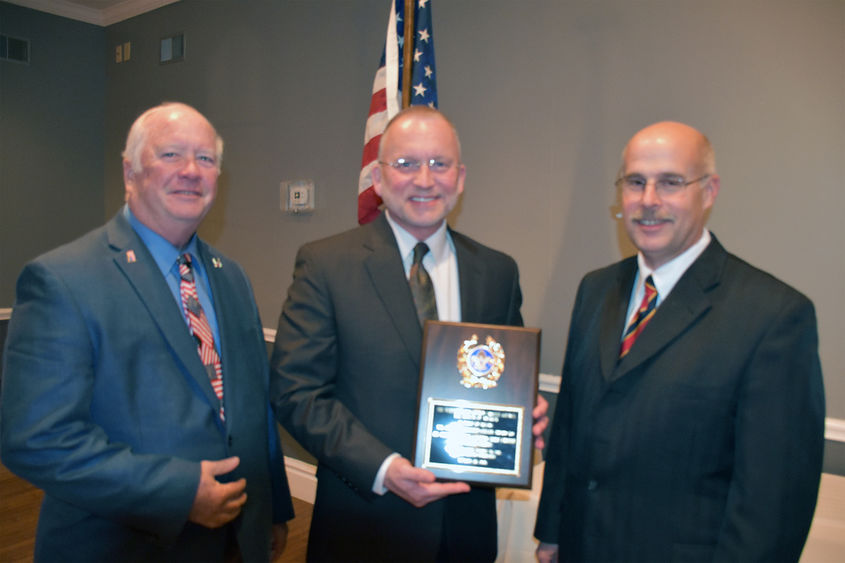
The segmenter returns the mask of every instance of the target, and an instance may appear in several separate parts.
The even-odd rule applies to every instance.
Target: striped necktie
[[[414,249],[413,262],[410,270],[409,283],[420,324],[424,325],[425,320],[438,320],[436,300],[432,282],[428,273],[422,264],[423,258],[430,248],[423,242],[419,242]]]
[[[222,364],[215,347],[213,334],[210,325],[198,299],[190,254],[186,253],[179,257],[178,262],[180,278],[180,291],[182,304],[185,316],[188,320],[190,329],[196,341],[200,358],[208,374],[213,389],[220,403],[220,417],[224,421],[223,395]]]
[[[654,315],[656,310],[657,296],[657,291],[654,285],[652,276],[650,274],[645,281],[645,293],[642,301],[638,309],[636,316],[625,331],[621,344],[619,357],[620,359],[627,355],[637,338]]]

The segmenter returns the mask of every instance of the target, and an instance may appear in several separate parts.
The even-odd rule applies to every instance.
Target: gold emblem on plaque
[[[461,384],[467,388],[475,388],[488,389],[496,386],[504,370],[505,364],[505,354],[502,346],[489,335],[486,339],[486,344],[479,344],[477,335],[473,334],[471,339],[465,341],[458,351],[457,358],[457,368],[462,377]]]

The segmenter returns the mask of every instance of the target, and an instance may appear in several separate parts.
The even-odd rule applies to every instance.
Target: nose
[[[647,182],[642,194],[642,204],[651,207],[659,205],[661,200],[657,191],[655,179],[649,179]]]
[[[199,168],[198,163],[196,157],[192,156],[188,156],[185,160],[184,165],[180,171],[180,175],[187,177],[195,177],[199,175]]]
[[[432,187],[434,184],[433,175],[429,167],[428,162],[422,162],[420,167],[416,174],[415,178],[415,182],[418,186],[423,187]]]

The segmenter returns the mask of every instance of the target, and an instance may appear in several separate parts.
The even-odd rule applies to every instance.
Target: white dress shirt
[[[453,241],[448,232],[446,221],[429,237],[423,241],[419,241],[394,221],[387,210],[385,210],[386,217],[395,237],[404,268],[406,278],[408,278],[413,261],[413,250],[418,242],[426,242],[430,251],[423,257],[422,264],[431,278],[437,304],[438,320],[456,322],[461,322],[460,296],[457,260]],[[375,494],[383,495],[388,491],[384,484],[384,478],[388,467],[394,458],[401,455],[395,451],[383,461],[375,478],[372,489]]]
[[[686,271],[709,245],[711,238],[709,230],[705,228],[699,240],[679,255],[668,262],[653,270],[646,265],[642,252],[638,253],[638,271],[630,299],[625,327],[620,337],[620,342],[624,335],[625,330],[633,321],[645,292],[645,281],[651,274],[657,293],[656,307],[659,307]]]

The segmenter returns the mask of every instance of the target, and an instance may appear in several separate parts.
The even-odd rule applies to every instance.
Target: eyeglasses
[[[380,164],[389,166],[401,173],[406,174],[411,174],[419,171],[425,163],[430,171],[435,174],[441,174],[447,172],[454,166],[453,162],[443,160],[435,158],[431,158],[424,160],[419,160],[408,158],[399,158],[392,162],[378,161]]]
[[[683,176],[671,174],[663,174],[654,179],[655,189],[658,194],[663,195],[671,195],[676,193],[687,186],[709,178],[711,174],[706,174],[696,179],[687,181]],[[615,185],[630,193],[641,193],[645,191],[649,180],[640,174],[629,174],[616,180]]]

